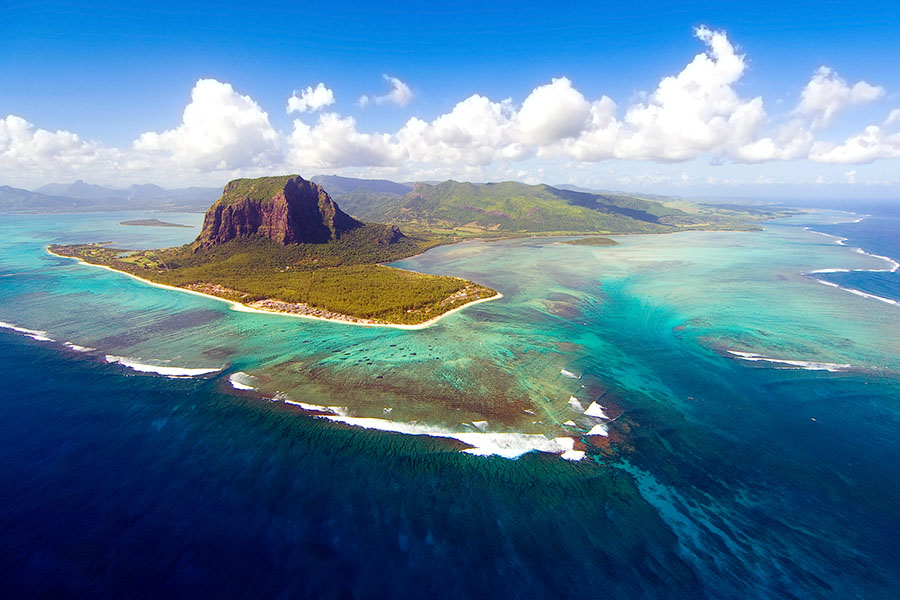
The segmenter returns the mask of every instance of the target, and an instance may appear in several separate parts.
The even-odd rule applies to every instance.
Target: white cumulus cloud
[[[0,155],[7,161],[21,165],[35,164],[44,161],[78,162],[93,159],[97,154],[98,148],[96,144],[81,140],[77,134],[65,130],[50,131],[38,128],[24,119],[15,115],[9,115],[0,121]]]
[[[698,54],[679,74],[663,78],[647,103],[640,103],[629,108],[624,119],[626,127],[616,149],[616,157],[637,159],[688,160],[703,153],[742,145],[750,142],[766,119],[762,98],[742,99],[734,88],[746,69],[745,56],[738,54],[724,32],[698,27],[694,34],[708,46],[708,52]]]
[[[320,82],[315,88],[308,86],[305,90],[299,91],[295,91],[288,100],[286,109],[288,114],[296,112],[314,112],[332,104],[336,101],[333,91]]]
[[[816,142],[811,150],[810,159],[817,162],[827,163],[857,164],[874,162],[875,160],[896,158],[900,157],[900,133],[889,134],[875,124],[867,127],[861,132],[850,137],[841,144],[836,144],[825,142]]]
[[[884,123],[884,126],[888,127],[892,126],[896,124],[900,124],[900,109],[893,109],[889,114]]]
[[[424,163],[471,165],[488,165],[501,158],[522,158],[526,152],[522,146],[511,139],[510,133],[514,116],[514,108],[510,100],[495,102],[481,95],[473,95],[457,104],[450,112],[439,116],[430,123],[417,118],[410,119],[396,135],[397,140],[406,148],[411,160]]]
[[[575,137],[584,131],[591,119],[591,105],[579,91],[573,87],[569,78],[561,77],[554,80],[549,84],[535,88],[524,101],[516,117],[517,136],[523,143],[541,145]]]
[[[777,160],[787,161],[807,157],[814,143],[814,138],[806,123],[796,118],[778,128],[774,135],[761,138],[743,145],[735,149],[733,154],[736,159],[749,163],[756,163]]]
[[[875,101],[884,96],[885,92],[884,88],[872,85],[864,81],[860,81],[851,86],[834,71],[822,65],[814,74],[801,93],[801,98],[795,110],[796,114],[813,117],[813,127],[823,127],[829,125],[837,113],[849,106],[863,104]]]
[[[663,78],[652,92],[622,111],[609,96],[591,102],[564,76],[533,89],[519,105],[511,99],[496,101],[476,93],[455,105],[452,110],[429,121],[413,117],[396,133],[364,134],[357,131],[355,122],[340,121],[353,126],[331,127],[331,133],[347,139],[329,139],[321,151],[306,144],[305,155],[319,157],[320,163],[332,166],[360,165],[366,156],[372,166],[395,164],[402,159],[420,166],[489,167],[535,158],[567,158],[583,163],[614,159],[666,162],[691,160],[708,153],[746,163],[810,158],[824,162],[865,162],[894,155],[893,138],[882,132],[862,134],[839,144],[816,141],[809,119],[824,123],[845,106],[878,99],[885,91],[863,82],[850,86],[829,69],[820,69],[805,89],[803,99],[794,112],[794,118],[763,135],[769,120],[761,97],[742,97],[736,89],[748,66],[745,56],[738,52],[725,33],[698,26],[694,34],[707,47],[677,73]],[[360,104],[388,102],[395,91],[405,99],[407,88],[386,75],[394,90],[386,96],[360,98]],[[296,131],[305,131],[302,124],[296,126],[292,146],[297,147]],[[322,130],[328,123],[321,121],[311,132]],[[887,123],[900,121],[892,112]]]
[[[76,133],[63,130],[52,131],[36,127],[24,118],[11,114],[0,120],[0,177],[4,181],[24,181],[44,183],[51,177],[64,178],[80,176],[86,169],[106,175],[116,170],[122,153],[113,148],[107,148],[95,142],[82,140]]]
[[[268,162],[278,153],[279,135],[271,126],[267,113],[250,97],[236,92],[230,84],[211,79],[202,79],[197,81],[191,93],[191,101],[184,110],[181,124],[173,129],[161,132],[145,132],[133,144],[134,150],[166,153],[177,163],[190,165],[203,170],[222,170],[249,167]]]
[[[287,171],[347,168],[392,174],[404,178],[435,175],[478,178],[487,174],[513,176],[525,169],[530,179],[543,177],[539,164],[568,164],[569,171],[605,160],[676,162],[708,157],[715,162],[755,163],[806,159],[821,163],[853,165],[900,157],[900,109],[893,109],[880,124],[872,124],[841,141],[818,137],[842,110],[885,98],[886,89],[861,81],[850,85],[829,67],[820,67],[805,84],[796,106],[769,118],[761,97],[741,95],[740,84],[747,71],[747,59],[722,32],[699,26],[693,33],[704,48],[676,72],[653,83],[631,103],[617,104],[611,97],[587,98],[568,77],[556,77],[519,99],[493,99],[477,93],[461,100],[449,111],[429,118],[411,117],[399,129],[380,132],[361,131],[355,118],[323,110],[335,103],[335,92],[322,83],[294,92],[286,102],[287,113],[307,113],[310,124],[295,118],[289,133],[280,133],[271,125],[268,114],[254,99],[235,90],[230,83],[209,79],[197,80],[179,123],[172,130],[143,132],[128,149],[108,148],[67,131],[43,130],[12,114],[0,120],[0,175],[9,180],[69,178],[146,179],[157,177],[186,182]],[[357,104],[408,106],[414,95],[409,86],[397,77],[383,76],[389,88],[383,95],[362,95]],[[650,184],[655,180],[626,174],[632,184]],[[854,169],[843,171],[845,180],[857,177]],[[665,175],[673,185],[683,180],[676,176]]]
[[[389,104],[394,104],[398,106],[407,106],[414,96],[413,92],[406,83],[396,77],[385,74],[383,78],[389,84],[390,89],[386,94],[372,97],[365,95],[361,96],[357,102],[359,106],[364,107],[373,102],[378,105]]]
[[[371,134],[361,133],[357,130],[355,118],[343,117],[334,113],[324,113],[319,116],[318,122],[311,127],[298,119],[293,122],[293,130],[288,140],[289,150],[286,163],[293,168],[327,168],[377,166],[392,166],[400,164],[407,155],[403,147],[391,141],[391,136],[384,134]]]

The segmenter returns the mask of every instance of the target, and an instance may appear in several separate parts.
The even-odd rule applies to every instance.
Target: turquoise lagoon
[[[271,466],[294,461],[279,439],[318,440],[305,459],[319,465],[304,485],[331,489],[344,467],[329,472],[324,452],[342,455],[348,477],[387,503],[390,488],[453,480],[453,498],[437,499],[438,522],[395,511],[380,537],[361,539],[346,531],[332,550],[343,563],[378,560],[355,553],[386,543],[383,561],[401,570],[379,581],[379,569],[361,569],[353,595],[403,595],[402,572],[443,597],[480,589],[500,596],[605,589],[658,597],[887,597],[900,583],[894,549],[900,535],[897,414],[900,397],[900,307],[823,283],[815,272],[836,269],[890,271],[891,261],[857,251],[814,229],[857,219],[843,212],[819,211],[767,224],[762,232],[691,232],[662,236],[617,236],[620,246],[595,248],[536,238],[495,242],[469,241],[395,263],[397,267],[469,278],[503,292],[502,299],[465,308],[422,330],[362,327],[233,310],[229,303],[148,285],[127,276],[50,255],[47,244],[103,240],[131,249],[185,244],[198,230],[118,226],[119,221],[144,215],[3,216],[0,224],[0,333],[16,354],[63,365],[122,390],[150,385],[163,399],[134,401],[143,409],[106,405],[111,418],[134,424],[182,405],[184,394],[203,400],[232,435],[277,447],[266,459]],[[216,433],[197,437],[222,473],[247,467],[232,451],[214,452]],[[472,586],[482,569],[502,572],[508,585]],[[363,523],[372,508],[350,503],[342,509],[348,523]],[[200,214],[153,214],[161,220],[200,225]],[[440,587],[430,568],[470,581]],[[432,555],[433,567],[402,561],[415,552]],[[490,556],[470,563],[477,537]],[[186,477],[179,465],[159,477]],[[264,472],[259,480],[277,488],[280,484]],[[362,428],[429,434],[411,436]]]

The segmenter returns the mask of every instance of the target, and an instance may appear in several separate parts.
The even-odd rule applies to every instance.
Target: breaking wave
[[[137,372],[146,373],[152,373],[165,376],[171,378],[187,378],[205,375],[221,371],[221,368],[190,368],[166,366],[143,363],[136,359],[125,357],[110,355],[106,355],[106,362],[111,363],[119,364]]]

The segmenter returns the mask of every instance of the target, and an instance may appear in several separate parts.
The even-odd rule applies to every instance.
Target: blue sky
[[[374,9],[367,3],[201,3],[161,2],[134,8],[112,3],[19,2],[6,0],[0,7],[0,182],[25,187],[77,178],[115,185],[151,181],[170,187],[189,184],[218,185],[234,176],[294,171],[307,176],[327,172],[398,179],[514,179],[688,195],[856,194],[895,197],[900,187],[900,113],[890,113],[900,107],[900,10],[897,3],[671,3],[490,3],[400,2]],[[286,111],[293,94],[296,111]]]

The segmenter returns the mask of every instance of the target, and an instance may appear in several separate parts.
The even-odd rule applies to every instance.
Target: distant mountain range
[[[351,178],[334,175],[317,175],[310,180],[320,185],[332,195],[339,194],[343,195],[357,193],[394,195],[405,195],[413,190],[413,185],[393,182],[388,180]]]
[[[661,233],[689,229],[739,229],[773,216],[778,211],[773,207],[750,207],[715,205],[699,205],[662,196],[591,190],[570,185],[531,185],[513,181],[493,183],[469,183],[450,180],[438,183],[401,183],[380,179],[363,179],[320,174],[311,179],[336,201],[346,213],[364,222],[393,223],[414,230],[454,230],[457,234],[570,232],[575,233]],[[134,185],[120,190],[79,181],[69,184],[47,184],[32,192],[0,185],[0,212],[72,212],[142,210],[202,212],[223,195],[219,189],[196,187],[168,190],[152,184]]]
[[[42,194],[8,186],[0,186],[0,210],[15,212],[65,212],[72,211],[77,212],[85,210],[85,201],[73,198]]]
[[[123,189],[111,188],[79,181],[69,184],[51,183],[32,191],[0,185],[0,211],[19,212],[93,212],[127,210],[150,210],[202,212],[221,194],[219,188],[209,188],[193,187],[168,190],[153,184],[134,185]]]

